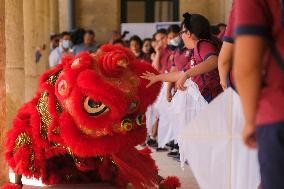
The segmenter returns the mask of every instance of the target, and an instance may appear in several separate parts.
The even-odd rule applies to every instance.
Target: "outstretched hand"
[[[153,73],[146,71],[146,72],[141,75],[143,76],[139,76],[144,79],[149,80],[149,82],[147,86],[145,87],[147,88],[154,84],[155,83],[159,81],[157,77],[158,76]]]

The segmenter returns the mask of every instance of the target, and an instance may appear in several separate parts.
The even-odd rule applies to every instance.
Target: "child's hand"
[[[257,147],[256,140],[256,126],[253,124],[248,124],[248,122],[245,126],[244,130],[243,131],[243,140],[246,145],[250,148],[255,149]]]
[[[143,76],[139,76],[142,78],[150,81],[148,85],[145,87],[147,88],[154,84],[155,83],[159,81],[157,77],[158,76],[153,73],[146,71],[146,72],[141,75]]]
[[[181,72],[181,75],[179,79],[176,83],[176,85],[177,89],[182,91],[186,90],[186,87],[184,85],[186,81],[188,78],[186,72]]]

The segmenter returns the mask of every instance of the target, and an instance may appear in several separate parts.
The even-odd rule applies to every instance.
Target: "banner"
[[[125,31],[129,31],[129,34],[126,35],[125,40],[129,40],[131,36],[136,35],[138,35],[142,40],[145,38],[152,38],[153,34],[159,29],[163,29],[161,28],[167,29],[170,25],[175,24],[180,25],[180,22],[159,22],[155,23],[122,23],[121,26],[121,33],[123,33]]]

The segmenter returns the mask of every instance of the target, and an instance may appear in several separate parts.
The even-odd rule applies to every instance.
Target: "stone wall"
[[[225,22],[227,19],[231,6],[232,0],[180,0],[180,19],[182,19],[182,14],[186,12],[197,13],[201,14],[207,17],[212,24],[217,24],[221,22]]]
[[[81,27],[89,29],[93,29],[95,31],[98,42],[104,42],[108,41],[110,37],[111,31],[116,30],[120,28],[120,0],[75,0],[75,23],[76,27]]]
[[[89,29],[93,29],[96,33],[96,37],[99,42],[104,42],[108,41],[112,30],[120,29],[120,0],[102,1],[104,0],[74,0],[75,4],[75,26],[84,28]],[[221,22],[226,22],[231,6],[232,0],[180,0],[180,19],[182,19],[182,14],[185,12],[199,13],[205,15],[209,19],[212,24],[217,24]],[[68,0],[59,0],[59,19],[60,31],[66,30],[68,29],[67,22],[67,6]]]

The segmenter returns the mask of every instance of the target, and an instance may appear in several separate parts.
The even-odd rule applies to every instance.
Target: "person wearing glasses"
[[[144,73],[141,77],[146,79],[150,81],[148,87],[157,82],[162,81],[175,82],[177,89],[182,90],[186,89],[185,85],[184,85],[187,79],[191,78],[191,80],[197,84],[201,94],[208,103],[212,101],[216,96],[222,92],[222,88],[220,82],[217,66],[218,68],[218,54],[222,44],[220,40],[212,35],[210,31],[210,25],[208,19],[203,16],[199,14],[192,14],[186,13],[183,15],[184,19],[181,25],[182,29],[179,34],[183,41],[186,48],[192,50],[190,61],[190,69],[184,70],[182,71],[156,75],[152,73]]]

